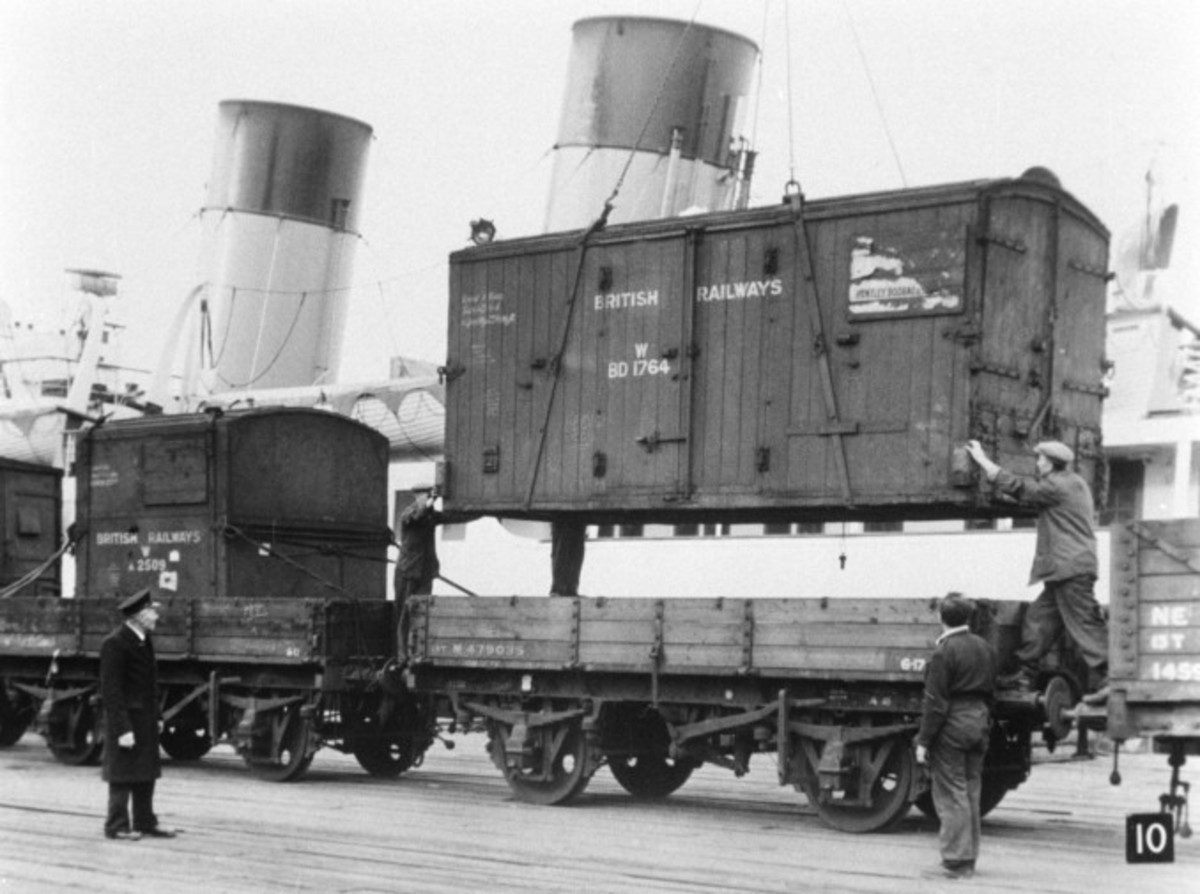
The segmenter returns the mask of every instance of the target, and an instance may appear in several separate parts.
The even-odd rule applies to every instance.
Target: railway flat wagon
[[[1044,168],[1014,179],[983,181],[805,202],[796,193],[777,206],[619,225],[471,247],[451,256],[447,378],[446,506],[465,511],[539,519],[573,513],[592,521],[685,518],[955,518],[1013,513],[987,499],[959,446],[976,437],[1006,466],[1032,474],[1031,443],[1051,436],[1074,447],[1082,471],[1102,493],[1100,427],[1108,233]]]
[[[1187,786],[1179,777],[1187,756],[1200,755],[1200,518],[1165,521],[1136,521],[1125,523],[1114,534],[1112,556],[1112,587],[1110,630],[1110,696],[1107,708],[1107,734],[1118,743],[1143,738],[1150,740],[1155,751],[1167,754],[1171,772],[1170,790],[1160,798],[1161,809],[1174,813],[1177,827],[1187,830]],[[1114,782],[1120,779],[1114,768]]]
[[[163,747],[174,759],[198,760],[220,739],[231,741],[259,776],[281,780],[300,776],[322,744],[353,752],[368,771],[389,774],[406,769],[405,751],[384,727],[374,679],[395,652],[392,604],[386,601],[385,570],[391,535],[386,523],[387,442],[384,437],[351,419],[314,410],[268,409],[152,418],[94,428],[78,450],[77,594],[74,599],[18,598],[0,602],[0,672],[25,718],[32,711],[55,756],[68,763],[92,763],[103,746],[96,701],[100,644],[121,619],[114,608],[123,596],[148,587],[163,607],[155,638],[164,713]]]
[[[803,792],[826,822],[842,830],[861,832],[887,828],[916,804],[929,812],[933,806],[911,751],[921,712],[925,663],[940,632],[936,599],[669,599],[434,596],[412,600],[408,672],[413,689],[441,701],[436,711],[466,727],[487,726],[491,756],[518,798],[548,805],[575,799],[598,768],[607,765],[620,784],[637,798],[662,798],[683,785],[695,768],[708,761],[744,775],[754,754],[774,753],[780,782]],[[1029,774],[1031,735],[1063,718],[1045,716],[1045,703],[1019,700],[998,702],[982,792],[985,810],[991,810]],[[972,626],[1007,658],[1019,642],[1020,603],[979,604]]]

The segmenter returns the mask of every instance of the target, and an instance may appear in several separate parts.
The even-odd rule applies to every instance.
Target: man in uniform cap
[[[1029,584],[1042,583],[1044,588],[1025,613],[1021,645],[1015,654],[1020,666],[1016,675],[1003,682],[1025,689],[1032,687],[1041,660],[1064,628],[1089,668],[1092,679],[1084,684],[1092,690],[1083,701],[1098,704],[1107,697],[1108,645],[1107,626],[1093,592],[1098,570],[1096,543],[1092,527],[1094,505],[1091,491],[1082,477],[1072,469],[1075,453],[1064,443],[1046,440],[1035,445],[1036,477],[1018,476],[1000,467],[989,458],[978,441],[968,441],[967,451],[999,492],[1015,498],[1019,504],[1038,509],[1036,549]]]
[[[175,832],[160,827],[153,809],[154,784],[161,774],[159,750],[159,711],[155,657],[150,635],[157,624],[159,603],[155,602],[149,589],[142,589],[120,602],[118,607],[125,619],[123,624],[106,638],[101,646],[100,683],[104,729],[102,777],[109,785],[108,807],[104,830],[107,838],[136,840],[144,836],[174,838]]]

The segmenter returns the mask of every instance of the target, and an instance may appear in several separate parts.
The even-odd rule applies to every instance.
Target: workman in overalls
[[[941,865],[928,874],[957,879],[973,877],[980,847],[982,778],[984,758],[990,735],[990,706],[994,696],[997,658],[992,645],[968,629],[976,605],[958,593],[949,593],[938,607],[943,630],[926,668],[921,725],[915,740],[916,761],[929,767],[933,802],[940,822],[939,839]]]

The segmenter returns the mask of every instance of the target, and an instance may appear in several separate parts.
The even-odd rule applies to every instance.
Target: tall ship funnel
[[[753,155],[735,140],[745,113],[759,48],[753,42],[734,33],[694,23],[639,17],[596,17],[576,21],[545,225],[547,232],[586,227],[598,217],[617,184],[622,184],[608,221],[614,223],[673,216],[688,212],[727,210],[744,201]]]
[[[202,384],[209,392],[298,386],[332,382],[338,369],[360,209],[360,200],[372,128],[361,122],[328,112],[277,103],[231,100],[220,103],[212,174],[201,216],[204,242],[202,261],[207,303],[201,341]]]

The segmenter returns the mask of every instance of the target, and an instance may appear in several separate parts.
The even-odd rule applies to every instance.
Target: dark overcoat
[[[103,752],[102,776],[105,781],[122,784],[153,781],[161,776],[159,740],[156,664],[153,645],[148,635],[143,642],[128,625],[123,625],[105,639],[101,647],[100,679],[105,741]],[[132,730],[136,741],[131,749],[118,747],[119,735]]]

